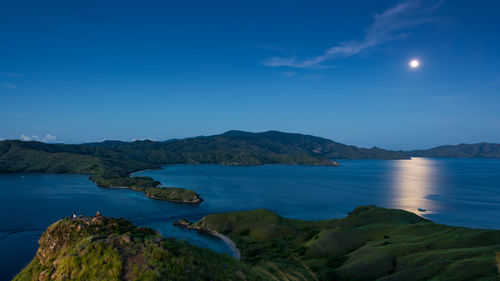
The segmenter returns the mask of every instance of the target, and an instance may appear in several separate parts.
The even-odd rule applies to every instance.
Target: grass
[[[463,280],[498,280],[499,276],[495,252],[500,251],[500,231],[446,226],[434,223],[406,211],[380,208],[373,206],[364,206],[354,209],[345,219],[311,222],[283,218],[267,210],[258,210],[208,215],[194,225],[200,228],[225,233],[234,241],[242,253],[243,261],[252,264],[256,270],[263,272],[276,280]]]

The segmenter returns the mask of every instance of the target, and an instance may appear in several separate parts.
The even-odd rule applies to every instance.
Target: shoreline
[[[241,255],[240,251],[236,246],[232,240],[228,237],[222,234],[215,232],[208,232],[208,233],[221,239],[222,240],[229,246],[233,253],[233,258],[235,258],[237,260],[241,260]]]
[[[228,237],[222,234],[212,230],[206,229],[201,228],[197,226],[193,226],[193,224],[183,219],[179,219],[179,220],[174,221],[173,225],[179,227],[187,229],[192,231],[194,230],[198,232],[199,233],[211,235],[216,237],[222,240],[228,245],[231,250],[233,254],[232,253],[233,258],[239,260],[241,259],[241,255],[240,251],[236,246],[234,242]]]

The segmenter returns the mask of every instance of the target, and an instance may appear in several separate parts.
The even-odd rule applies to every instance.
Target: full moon
[[[411,60],[409,64],[411,68],[415,69],[419,67],[420,65],[420,61],[416,59],[412,59],[414,60]]]

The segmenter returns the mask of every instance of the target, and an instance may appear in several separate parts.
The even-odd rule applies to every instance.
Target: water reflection
[[[432,159],[420,158],[413,158],[410,160],[404,160],[394,161],[394,173],[393,200],[392,205],[396,208],[407,210],[421,215],[436,212],[438,207],[435,201],[429,200],[428,196],[434,193],[436,187],[435,182],[439,167],[434,162]],[[425,213],[420,212],[418,208],[423,208],[427,210]]]

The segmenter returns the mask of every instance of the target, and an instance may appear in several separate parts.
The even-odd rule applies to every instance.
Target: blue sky
[[[480,142],[500,142],[500,36],[499,1],[397,1],[375,0],[329,1],[20,1],[0,2],[0,138],[37,139],[48,142],[76,143],[109,139],[129,140],[146,138],[160,140],[221,133],[231,129],[254,131],[277,130],[311,134],[365,147],[376,146],[393,149],[427,148],[435,145]],[[420,59],[421,67],[411,70],[407,64],[414,58]]]

